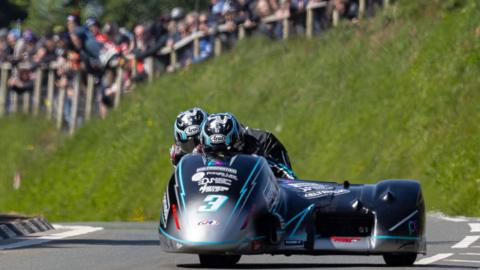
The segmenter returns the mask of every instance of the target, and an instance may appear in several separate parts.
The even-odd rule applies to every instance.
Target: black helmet
[[[208,115],[205,111],[200,108],[196,107],[180,113],[177,117],[174,124],[174,139],[177,145],[179,145],[184,153],[191,153],[196,146],[200,143],[199,137],[200,131],[202,124],[207,120]]]
[[[237,119],[230,113],[219,113],[208,116],[207,121],[203,125],[201,131],[200,138],[201,142],[204,146],[205,151],[210,152],[220,152],[229,151],[234,149],[234,145],[240,140],[240,132],[241,126]]]

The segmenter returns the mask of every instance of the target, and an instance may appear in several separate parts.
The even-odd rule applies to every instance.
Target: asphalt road
[[[114,269],[190,269],[201,268],[196,255],[165,254],[158,245],[157,223],[85,223],[65,224],[57,231],[47,233],[7,242],[0,240],[0,270],[32,269],[39,270],[58,270],[97,269],[101,270]],[[420,256],[416,265],[408,269],[480,269],[480,219],[448,218],[435,214],[429,214],[427,222],[428,252],[427,256]],[[242,257],[235,269],[382,269],[387,268],[381,256],[283,256],[258,255]],[[4,249],[12,246],[17,244],[17,248]],[[91,227],[103,227],[103,230],[96,229]],[[78,225],[89,227],[74,227]]]

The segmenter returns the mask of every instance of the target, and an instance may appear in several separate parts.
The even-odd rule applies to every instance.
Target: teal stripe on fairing
[[[195,245],[218,245],[235,244],[239,244],[250,241],[266,239],[266,236],[245,237],[245,238],[241,240],[223,241],[197,241],[199,242],[194,241],[182,240],[174,237],[169,234],[161,227],[159,227],[159,232],[166,237],[174,241],[178,242],[182,244]]]
[[[315,204],[312,204],[310,205],[306,208],[300,212],[288,221],[285,226],[287,227],[291,223],[296,219],[302,215],[303,214],[305,213],[303,212],[310,210],[308,209],[314,205]]]
[[[179,177],[180,187],[181,190],[180,195],[183,208],[183,211],[186,211],[185,194],[186,196],[185,191],[183,183],[183,176],[182,169],[183,159],[181,159],[178,166],[178,170],[177,173]]]
[[[303,212],[304,212],[303,214],[297,223],[297,224],[291,233],[290,236],[291,238],[294,235],[303,221],[308,213],[314,205],[315,204],[311,204],[310,206],[306,208]]]
[[[238,199],[236,204],[227,221],[226,226],[228,225],[233,217],[234,213],[235,214],[240,203],[247,190],[247,187],[254,174],[255,171],[262,159],[258,158],[254,166],[240,192],[240,198]]]
[[[404,236],[395,236],[381,235],[377,235],[375,236],[371,236],[372,238],[381,239],[388,239],[405,240],[419,240],[420,238],[421,237]]]

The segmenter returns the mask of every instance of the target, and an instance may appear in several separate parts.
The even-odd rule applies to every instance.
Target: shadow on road
[[[273,264],[269,263],[263,264],[238,264],[232,267],[220,268],[216,269],[292,269],[325,268],[389,268],[384,264],[364,264],[366,263],[358,264],[309,264],[301,263],[297,264],[293,263],[283,263]],[[449,269],[478,269],[477,267],[469,266],[445,265],[432,264],[430,265],[415,265],[407,268],[410,269],[432,268]],[[180,268],[201,269],[207,269],[199,264],[180,264],[176,266]]]
[[[38,248],[36,249],[45,248],[68,248],[64,246],[72,245],[75,246],[75,245],[84,246],[138,246],[159,246],[158,240],[116,240],[94,239],[67,239],[63,240],[57,240],[39,245],[24,247],[17,249],[29,249]]]

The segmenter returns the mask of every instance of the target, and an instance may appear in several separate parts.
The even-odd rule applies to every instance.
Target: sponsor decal
[[[349,193],[349,191],[344,189],[341,189],[337,190],[333,190],[315,191],[309,192],[304,194],[304,198],[311,199],[327,196],[331,195],[336,196],[344,194]]]
[[[230,186],[232,181],[232,180],[226,178],[218,177],[213,177],[207,178],[209,177],[205,177],[193,182],[197,182],[198,184],[199,185],[204,186],[202,185],[215,184],[220,184]]]
[[[201,187],[200,187],[199,191],[202,193],[209,192],[221,192],[228,191],[229,189],[228,187],[220,186],[209,186],[205,185]]]
[[[313,199],[328,196],[336,196],[349,193],[350,191],[342,188],[336,189],[336,185],[331,185],[316,183],[299,183],[291,182],[284,185],[288,188],[300,194],[304,198],[309,199]]]
[[[210,166],[206,167],[201,167],[197,169],[197,172],[208,171],[219,171],[226,172],[234,174],[237,174],[237,170],[232,168],[219,166]]]
[[[213,134],[215,135],[211,135],[210,138],[212,144],[218,144],[225,143],[226,141],[226,137],[224,135],[218,134]]]
[[[200,193],[211,192],[221,192],[228,191],[233,181],[239,180],[236,174],[238,170],[225,167],[215,166],[210,167],[206,167],[198,168],[196,173],[191,177],[192,181],[197,183],[200,188],[199,189]]]
[[[185,134],[186,132],[187,136],[192,136],[198,134],[200,131],[200,127],[197,125],[193,125],[191,126],[190,126],[185,129]]]
[[[195,173],[192,177],[192,181],[196,182],[201,180],[205,175],[205,173],[203,172],[199,172]]]
[[[362,239],[359,237],[338,237],[335,236],[331,237],[331,239],[332,242],[349,243],[353,243],[357,242]]]
[[[217,225],[219,224],[217,220],[201,220],[203,221],[199,221],[197,224],[198,226],[211,225]]]
[[[328,185],[316,183],[296,183],[295,182],[287,184],[288,186],[293,188],[299,191],[306,192],[317,190],[333,190],[335,187],[331,185]]]
[[[223,172],[216,172],[212,171],[205,174],[208,176],[212,176],[216,177],[229,179],[235,181],[239,180],[238,179],[238,177],[234,174],[227,173]]]
[[[285,247],[286,246],[299,246],[303,245],[303,240],[284,240]]]

